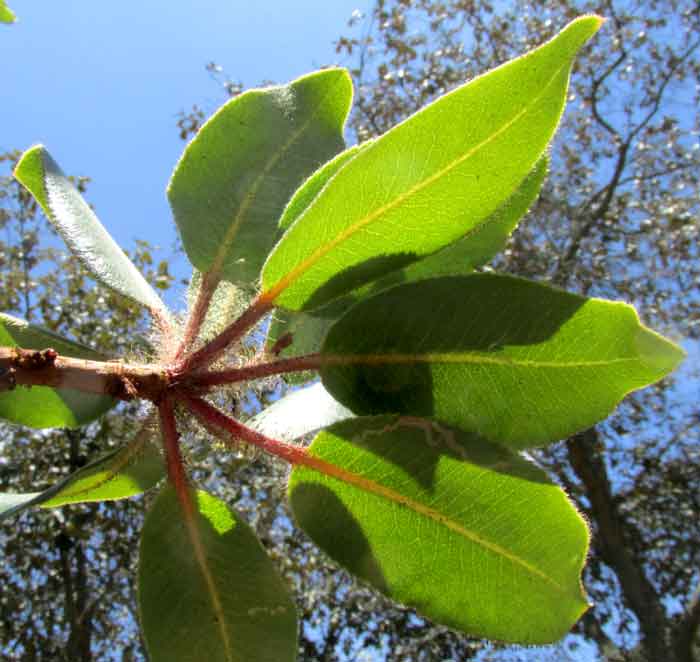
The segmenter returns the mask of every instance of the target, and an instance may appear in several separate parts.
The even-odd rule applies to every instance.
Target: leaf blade
[[[16,22],[16,16],[13,11],[9,8],[4,0],[0,0],[0,23],[10,24]]]
[[[540,48],[489,73],[437,100],[384,135],[350,161],[325,187],[314,202],[281,239],[266,262],[262,274],[264,298],[278,306],[296,310],[310,310],[364,283],[445,247],[478,225],[508,198],[539,159],[555,129],[564,106],[570,66],[578,49],[594,34],[602,21],[597,17],[585,17],[572,22],[557,37]]]
[[[62,237],[71,251],[97,280],[131,300],[141,304],[163,316],[167,316],[167,310],[159,297],[135,266],[102,225],[95,214],[47,151],[43,145],[37,145],[24,152],[14,171],[15,178],[32,194],[43,210],[46,216]]]
[[[306,179],[290,199],[285,208],[278,224],[280,229],[285,230],[305,211],[319,192],[338,171],[352,158],[369,143],[363,143],[363,145],[355,145],[338,154]]]
[[[204,274],[210,271],[233,283],[248,285],[257,279],[260,267],[275,239],[278,220],[289,198],[301,182],[319,166],[344,148],[342,133],[352,97],[352,86],[346,70],[328,69],[301,77],[284,86],[250,90],[228,102],[207,121],[185,150],[172,175],[167,192],[186,252],[192,264]]]
[[[353,413],[334,399],[325,389],[321,383],[318,382],[310,386],[289,392],[277,401],[246,422],[247,426],[266,436],[287,441],[293,441],[344,419],[354,417]]]
[[[394,287],[354,306],[328,332],[321,353],[327,365],[321,369],[322,381],[333,397],[360,415],[393,412],[432,417],[452,425],[481,434],[485,439],[520,449],[556,441],[588,427],[608,415],[626,394],[663,378],[682,360],[683,351],[640,324],[635,310],[626,304],[582,297],[521,279],[491,273],[429,279]]]
[[[148,650],[153,661],[206,659],[212,662],[246,662],[250,660],[296,660],[296,611],[286,589],[254,534],[239,515],[227,508],[224,503],[205,492],[190,490],[194,511],[190,516],[183,514],[174,489],[169,485],[162,490],[146,517],[140,547],[139,578],[139,603],[140,617]],[[179,605],[178,609],[162,609],[164,605]],[[192,548],[201,544],[200,555]]]
[[[72,389],[57,389],[41,386],[29,388],[18,386],[13,390],[0,393],[0,417],[24,425],[35,428],[62,427],[73,428],[78,427],[98,417],[116,404],[114,399],[105,395],[83,393]],[[42,350],[51,347],[64,355],[77,358],[104,360],[103,356],[88,347],[61,337],[47,330],[6,314],[0,313],[0,346]]]
[[[341,469],[334,478],[308,467],[296,467],[290,476],[289,493],[295,518],[316,543],[336,560],[392,598],[417,608],[424,615],[473,635],[527,644],[550,642],[562,637],[587,607],[579,578],[588,547],[587,527],[563,494],[538,468],[505,449],[426,420],[387,416],[346,420],[318,434],[308,453]],[[562,545],[547,544],[554,538]]]

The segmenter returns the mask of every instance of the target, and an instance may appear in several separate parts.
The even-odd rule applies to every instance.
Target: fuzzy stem
[[[193,309],[188,319],[182,340],[176,352],[174,359],[176,362],[181,360],[187,350],[188,351],[194,342],[204,322],[213,296],[220,281],[220,275],[209,272],[202,276],[202,280]]]
[[[271,375],[308,370],[316,370],[322,366],[332,362],[317,354],[308,355],[283,359],[271,362],[248,366],[241,368],[235,368],[219,371],[213,371],[193,376],[188,383],[196,387],[207,387],[263,378]]]
[[[164,450],[165,450],[168,478],[175,490],[184,511],[187,515],[191,515],[193,508],[188,487],[188,483],[179,446],[179,433],[177,429],[172,399],[166,397],[159,403],[158,407]]]
[[[412,503],[403,495],[384,485],[310,454],[306,449],[267,437],[230,418],[200,398],[190,395],[185,392],[181,392],[176,395],[207,429],[215,434],[220,431],[227,431],[232,441],[240,440],[288,462],[294,466],[303,466],[363,490],[394,502],[406,505],[430,517],[437,519],[442,516],[419,504]]]
[[[210,432],[216,434],[224,430],[234,439],[239,439],[264,451],[269,454],[276,456],[292,464],[306,464],[309,456],[303,448],[267,437],[242,424],[238,421],[229,417],[202,399],[184,392],[178,392],[176,396]]]
[[[219,357],[230,345],[238,340],[267,313],[272,309],[273,305],[269,300],[258,297],[251,304],[237,319],[216,337],[198,350],[182,360],[175,370],[175,373],[180,375],[197,369],[204,368]]]

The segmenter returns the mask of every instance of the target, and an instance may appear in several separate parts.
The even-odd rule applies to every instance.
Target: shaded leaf
[[[194,266],[202,272],[220,273],[224,279],[247,286],[258,278],[260,268],[276,237],[278,220],[290,197],[301,183],[322,164],[344,148],[343,129],[352,98],[352,85],[347,71],[340,69],[328,69],[304,76],[286,85],[250,90],[229,101],[206,122],[186,148],[174,171],[168,187],[168,196],[186,253]]]
[[[445,277],[396,286],[356,305],[330,329],[321,352],[328,364],[321,371],[323,382],[332,396],[359,414],[395,412],[432,417],[519,449],[545,444],[568,436],[606,417],[626,394],[663,378],[683,359],[682,349],[641,325],[634,309],[626,304],[586,298],[514,277],[485,274]]]
[[[199,660],[210,662],[279,662],[296,660],[297,629],[295,607],[285,586],[250,527],[221,501],[205,492],[190,490],[192,512],[184,513],[173,488],[168,484],[159,495],[146,517],[140,546],[139,591],[140,618],[151,661],[173,662]]]
[[[577,50],[598,30],[602,19],[590,16],[576,20],[545,45],[482,76],[433,102],[404,122],[387,132],[355,157],[331,179],[312,204],[279,241],[262,270],[263,297],[281,307],[297,310],[311,310],[391,271],[403,267],[450,244],[476,228],[510,197],[540,158],[557,125],[564,106],[570,68]]]
[[[410,282],[440,275],[467,274],[488,261],[502,249],[509,235],[537,197],[547,171],[547,158],[543,157],[509,200],[473,231],[453,244],[406,267],[392,272],[376,281],[367,284],[349,294],[321,308],[306,313],[279,309],[275,311],[269,327],[266,344],[268,350],[272,350],[280,339],[285,338],[284,346],[276,353],[283,358],[317,352],[330,327],[354,304],[383,289],[404,282]],[[288,373],[284,380],[294,384],[309,381],[309,373]]]
[[[43,146],[37,145],[25,151],[15,169],[14,175],[30,192],[42,208],[47,217],[62,237],[71,251],[97,280],[119,293],[163,315],[167,314],[166,308],[156,293],[135,266],[102,225],[93,211]]]
[[[289,392],[277,401],[246,422],[247,426],[269,437],[291,441],[299,438],[344,419],[354,417],[353,413],[334,399],[325,389],[321,383],[318,382],[310,386]]]
[[[116,401],[109,396],[82,392],[72,389],[57,389],[41,386],[26,387],[18,385],[14,390],[0,392],[0,417],[24,425],[35,428],[61,427],[74,428],[93,420],[115,405]],[[49,331],[8,315],[0,313],[0,346],[9,347],[19,347],[38,350],[52,348],[62,355],[77,358],[100,360],[106,360],[104,356],[85,346],[61,337]]]
[[[345,420],[320,433],[309,448],[310,455],[340,468],[334,478],[308,466],[294,468],[289,483],[289,495],[295,518],[312,539],[335,560],[395,600],[411,606],[437,622],[475,636],[525,644],[539,644],[555,641],[564,635],[587,608],[580,578],[588,547],[588,528],[560,489],[536,466],[503,448],[424,419],[385,417]]]

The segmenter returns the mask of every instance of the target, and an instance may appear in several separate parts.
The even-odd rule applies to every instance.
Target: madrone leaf
[[[332,476],[304,465],[294,468],[289,481],[289,495],[295,519],[314,541],[335,560],[394,600],[413,607],[432,620],[475,636],[525,644],[540,644],[559,640],[588,607],[579,578],[589,545],[586,525],[562,492],[535,465],[501,447],[428,420],[389,416],[346,420],[320,433],[309,448],[310,455],[338,468]]]
[[[300,184],[320,166],[344,148],[343,129],[352,98],[352,84],[346,70],[331,68],[304,76],[286,85],[250,90],[229,101],[206,122],[186,148],[174,171],[168,187],[168,196],[187,256],[195,267],[203,273],[212,272],[231,282],[248,286],[257,280],[261,266],[278,233],[277,224],[288,200]]]
[[[570,69],[575,53],[599,29],[601,18],[590,16],[575,20],[547,44],[480,77],[433,102],[359,152],[325,186],[300,218],[288,229],[268,259],[262,271],[263,299],[291,310],[311,310],[393,270],[399,269],[452,243],[478,227],[511,196],[542,155],[555,130],[564,107]]]
[[[139,583],[140,618],[150,659],[154,662],[189,662],[196,659],[211,662],[293,662],[297,655],[297,630],[295,606],[286,587],[253,532],[240,516],[218,499],[202,491],[190,490],[191,511],[184,512],[173,487],[166,484],[146,517],[140,546]]]
[[[391,288],[354,306],[328,332],[322,350],[322,381],[332,396],[358,414],[392,412],[431,417],[518,449],[542,445],[568,436],[606,417],[626,394],[661,379],[676,367],[684,355],[681,349],[641,324],[634,309],[626,304],[582,297],[526,280],[496,274],[477,274],[423,280]]]
[[[84,503],[119,500],[140,494],[155,486],[164,477],[164,466],[162,458],[156,446],[150,440],[150,431],[144,428],[128,445],[107,454],[82,468],[44,491],[27,494],[0,494],[0,520],[16,515],[30,507],[54,508],[72,503]]]
[[[43,146],[37,145],[25,151],[15,169],[14,175],[34,197],[71,251],[97,280],[126,297],[141,304],[163,316],[167,316],[167,310],[156,293],[135,266],[102,225],[93,211]]]

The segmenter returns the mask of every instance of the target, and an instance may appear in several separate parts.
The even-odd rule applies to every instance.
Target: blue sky
[[[207,62],[216,61],[230,77],[251,87],[265,80],[284,82],[326,64],[339,62],[332,43],[343,33],[354,9],[367,10],[371,0],[311,0],[254,2],[202,0],[198,2],[132,1],[104,3],[85,0],[58,2],[16,0],[10,4],[20,21],[12,26],[0,26],[0,58],[3,83],[0,107],[0,151],[25,148],[43,142],[67,174],[91,176],[88,197],[103,223],[122,246],[131,247],[135,238],[148,240],[164,249],[158,254],[170,258],[176,235],[165,196],[165,185],[184,145],[175,127],[177,112],[197,104],[212,112],[225,98],[223,91],[204,70]],[[176,264],[177,275],[186,275],[183,258]]]

